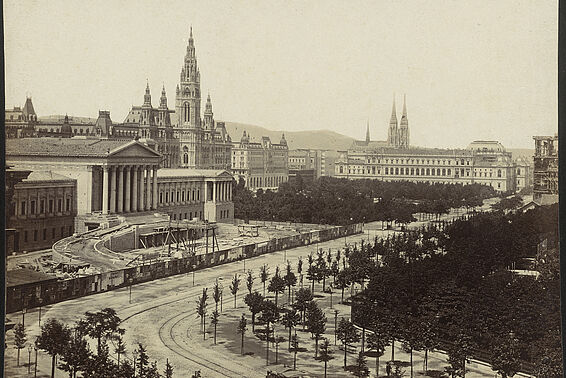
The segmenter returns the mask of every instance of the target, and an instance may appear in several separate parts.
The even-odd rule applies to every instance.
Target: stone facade
[[[6,138],[43,137],[57,137],[70,136],[128,141],[134,139],[139,140],[147,146],[155,149],[162,156],[158,166],[165,168],[173,168],[180,167],[198,169],[215,169],[230,170],[232,142],[223,122],[216,122],[213,116],[212,103],[209,94],[202,119],[201,117],[201,102],[200,73],[197,63],[194,41],[191,28],[189,40],[180,76],[180,81],[176,88],[175,109],[168,109],[166,90],[163,86],[158,108],[153,108],[149,85],[146,85],[143,104],[132,107],[122,123],[115,123],[111,120],[109,111],[100,110],[97,120],[74,117],[57,117],[38,121],[30,97],[22,108],[16,107],[5,112]],[[72,130],[67,134],[65,128]]]
[[[516,167],[511,155],[498,141],[474,141],[465,149],[445,149],[413,147],[409,145],[409,133],[406,104],[404,103],[400,129],[397,125],[397,119],[394,102],[393,110],[389,126],[388,141],[370,141],[369,126],[366,135],[366,140],[355,140],[347,151],[338,151],[339,156],[335,161],[335,176],[352,179],[374,179],[386,181],[407,181],[451,184],[450,183],[468,184],[479,183],[493,187],[496,191],[504,193],[517,191]]]
[[[558,172],[559,168],[558,161],[558,135],[553,136],[534,136],[535,144],[533,190],[533,201],[540,205],[545,205],[558,202]]]
[[[261,142],[250,141],[250,136],[244,131],[240,142],[233,143],[232,150],[232,171],[236,180],[244,179],[246,187],[252,190],[263,189],[276,189],[282,183],[288,181],[288,145],[283,134],[279,144],[272,143],[269,137],[262,137]]]
[[[11,251],[29,251],[50,248],[55,241],[74,233],[74,220],[77,213],[77,193],[76,180],[48,171],[32,171],[28,177],[14,185],[14,191],[9,212],[6,214],[7,228],[14,230],[14,237],[6,247]]]

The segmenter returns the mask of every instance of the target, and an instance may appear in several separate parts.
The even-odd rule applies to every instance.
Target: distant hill
[[[275,143],[279,143],[282,134],[284,133],[289,147],[291,149],[307,148],[316,149],[343,150],[348,148],[352,144],[353,138],[332,131],[326,130],[292,131],[278,131],[270,130],[260,126],[244,124],[240,123],[225,121],[227,130],[233,141],[238,141],[241,137],[244,130],[251,135],[251,140],[260,141],[262,136],[267,136]]]

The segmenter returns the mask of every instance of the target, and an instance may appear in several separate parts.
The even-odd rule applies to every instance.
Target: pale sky
[[[132,104],[141,105],[147,78],[152,92],[153,105],[157,108],[162,84],[166,87],[169,107],[174,108],[175,90],[185,54],[189,31],[192,24],[204,98],[210,92],[216,119],[259,125],[270,129],[291,131],[325,129],[363,139],[368,120],[372,139],[385,140],[395,92],[399,119],[405,92],[412,145],[435,147],[464,147],[473,140],[500,140],[507,148],[533,148],[532,135],[551,135],[557,132],[557,1],[538,0],[448,1],[435,0],[323,1],[106,1],[4,0],[6,92],[6,108],[24,105],[26,93],[32,96],[35,109],[39,116],[55,114],[96,117],[99,109],[110,111],[114,122],[122,122]]]

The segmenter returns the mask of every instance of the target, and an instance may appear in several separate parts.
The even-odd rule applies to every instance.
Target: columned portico
[[[109,166],[105,165],[103,167],[103,186],[102,207],[102,214],[108,214],[109,208],[108,209],[109,201]]]
[[[153,188],[153,195],[152,208],[153,210],[157,210],[158,204],[158,187],[157,176],[158,178],[157,172],[158,168],[157,166],[153,166],[153,178],[152,182]]]
[[[125,166],[124,168],[125,182],[124,186],[125,188],[124,211],[125,213],[130,212],[131,204],[131,183],[130,178],[131,175],[130,166]]]
[[[116,212],[118,213],[122,213],[124,209],[124,180],[123,176],[124,168],[123,166],[117,166],[117,175],[118,173],[117,180],[117,207]]]

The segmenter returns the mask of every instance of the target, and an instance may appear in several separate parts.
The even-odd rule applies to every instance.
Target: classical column
[[[110,205],[109,212],[111,213],[115,213],[116,209],[116,167],[111,165],[110,170]]]
[[[157,174],[158,166],[154,164],[153,169],[153,204],[152,208],[157,211],[158,205],[158,189]]]
[[[133,175],[132,182],[132,204],[131,211],[133,212],[137,212],[138,210],[138,186],[139,188],[138,181],[138,166],[134,165],[135,166],[132,166]]]
[[[213,187],[213,191],[212,200],[214,202],[216,202],[216,198],[217,194],[216,189],[216,185],[217,183],[213,181],[212,183]]]
[[[145,182],[146,188],[145,209],[150,211],[151,207],[151,166],[147,165],[149,166],[146,166],[146,184]]]
[[[138,189],[138,211],[143,213],[144,209],[144,189],[143,185],[144,179],[144,166],[139,166],[138,169],[139,170],[138,175],[138,183],[137,181]]]
[[[124,174],[123,166],[118,166],[116,167],[118,176],[117,179],[117,189],[118,199],[116,212],[118,213],[122,213],[124,208],[124,196],[123,198],[124,190],[124,183],[123,172]]]
[[[102,214],[108,214],[109,196],[109,168],[106,164],[103,167],[103,182],[102,203]]]
[[[125,166],[124,168],[125,180],[125,185],[124,183],[125,189],[124,212],[129,212],[130,210],[130,205],[131,197],[130,199],[131,187],[131,183],[130,178],[131,175],[130,166]]]

